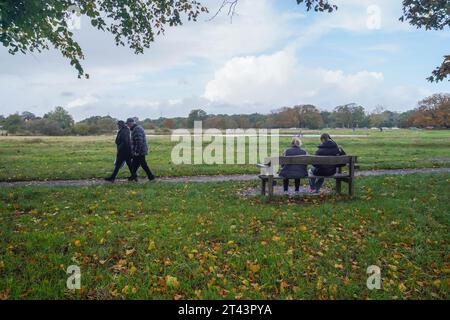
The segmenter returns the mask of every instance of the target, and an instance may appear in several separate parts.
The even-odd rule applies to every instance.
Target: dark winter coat
[[[320,156],[338,156],[340,155],[340,151],[337,144],[333,141],[330,140],[318,146],[318,150],[316,151],[315,155]],[[314,168],[315,166],[314,174],[317,176],[331,176],[335,174],[336,174],[336,170],[337,166],[329,165],[315,165]]]
[[[145,132],[143,128],[140,126],[135,124],[131,129],[131,133],[132,155],[135,156],[140,156],[147,155],[148,153],[148,149]]]
[[[119,130],[117,134],[115,142],[117,146],[117,155],[123,158],[127,158],[131,157],[131,144],[130,131],[128,127],[124,126],[119,129]]]
[[[307,170],[307,166],[305,165],[284,165],[281,169],[279,175],[287,179],[298,179],[303,178],[308,176]],[[307,152],[301,148],[297,146],[294,146],[290,148],[285,150],[284,155],[285,156],[294,156],[307,155]]]

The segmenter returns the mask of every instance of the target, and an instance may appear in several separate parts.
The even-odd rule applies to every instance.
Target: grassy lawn
[[[27,298],[154,299],[202,298],[209,299],[233,298],[242,299],[325,299],[338,298],[449,299],[449,238],[450,206],[449,191],[450,174],[358,178],[356,199],[330,197],[298,199],[279,198],[269,204],[259,197],[245,198],[237,192],[257,183],[237,183],[116,185],[88,187],[9,187],[0,189],[0,294],[11,299]],[[73,264],[80,266],[82,274],[82,290],[74,293],[66,289],[66,267]],[[371,264],[381,267],[382,289],[370,291],[366,287],[366,270]],[[91,141],[87,157],[97,164],[107,160],[99,152],[112,151],[106,140],[102,142]],[[71,147],[65,142],[50,142],[50,149],[67,147],[65,157],[71,152],[77,158],[77,141]],[[358,140],[352,141],[348,148],[363,151]],[[431,145],[437,145],[444,138],[431,138]],[[7,149],[22,148],[24,141]],[[396,144],[387,144],[399,154]]]
[[[102,178],[111,173],[115,156],[114,136],[104,137],[62,137],[58,138],[44,137],[0,137],[0,180],[62,179]],[[370,131],[357,131],[358,135],[364,133],[369,137],[347,138],[336,138],[336,141],[342,145],[348,154],[358,155],[361,169],[377,169],[431,167],[450,167],[450,131],[420,131],[400,130],[381,133]],[[158,176],[207,175],[223,174],[256,173],[255,165],[172,165],[170,158],[172,149],[176,142],[171,142],[169,137],[150,137],[149,142],[151,153],[148,159],[151,167]],[[315,152],[318,142],[318,138],[304,138],[304,147],[311,153]],[[285,137],[281,138],[280,148],[283,149],[289,145],[290,137]],[[351,130],[331,132],[339,134],[351,134]],[[128,176],[127,170],[122,170],[121,177]]]

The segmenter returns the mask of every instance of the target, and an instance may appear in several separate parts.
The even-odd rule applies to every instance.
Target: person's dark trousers
[[[323,184],[325,179],[323,178],[311,178],[310,181],[310,185],[311,189],[316,190],[314,191],[319,192]]]
[[[289,179],[284,179],[283,182],[283,187],[285,192],[287,192],[289,187]],[[295,191],[298,192],[300,187],[300,179],[294,179],[295,185]]]
[[[310,188],[316,191],[317,192],[319,192],[323,184],[325,179],[323,178],[310,178]],[[315,167],[312,171],[312,174],[315,175],[317,174],[317,170]]]
[[[140,155],[138,156],[134,156],[132,160],[132,173],[131,178],[137,178],[137,169],[138,171],[139,167],[142,167],[146,173],[148,178],[153,180],[154,176],[152,172],[148,166],[145,155]]]
[[[117,156],[116,159],[115,166],[112,176],[111,174],[111,179],[114,180],[117,176],[119,171],[122,167],[125,161],[131,173],[132,171],[132,166],[131,157]]]

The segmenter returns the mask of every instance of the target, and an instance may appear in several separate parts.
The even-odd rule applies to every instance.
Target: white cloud
[[[349,75],[340,70],[328,70],[321,68],[309,68],[299,64],[293,50],[287,49],[271,55],[253,56],[234,58],[229,61],[215,73],[214,79],[207,83],[204,93],[204,97],[214,102],[225,102],[235,104],[241,104],[252,103],[275,106],[290,105],[312,101],[319,103],[332,100],[336,102],[341,101],[348,101],[352,100],[361,101],[370,92],[375,90],[383,81],[383,74],[379,72],[371,72],[364,70]],[[322,99],[327,96],[333,99]]]
[[[90,95],[85,96],[80,98],[77,98],[67,103],[67,108],[72,109],[72,108],[81,107],[98,102],[98,98],[95,97]]]

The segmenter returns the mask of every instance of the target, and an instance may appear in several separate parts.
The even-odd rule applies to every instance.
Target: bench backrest
[[[349,175],[353,177],[355,170],[355,165],[357,161],[357,156],[315,156],[308,155],[304,156],[287,156],[273,157],[265,158],[264,164],[258,166],[261,170],[261,175],[274,175],[276,167],[279,165],[335,165],[337,166],[340,165],[348,166]],[[342,168],[340,166],[338,172],[342,172]]]
[[[295,164],[308,165],[344,165],[352,163],[356,163],[358,157],[354,156],[314,156],[306,155],[304,156],[284,156],[278,157],[278,164],[283,165]],[[277,158],[266,158],[271,160],[268,161],[277,163]]]

